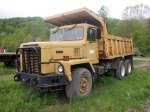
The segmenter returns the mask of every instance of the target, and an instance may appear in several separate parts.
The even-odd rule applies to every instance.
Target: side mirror
[[[100,40],[101,38],[101,29],[99,28],[97,28],[97,39]]]

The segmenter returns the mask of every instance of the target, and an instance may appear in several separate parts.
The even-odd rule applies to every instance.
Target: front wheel
[[[90,93],[92,85],[92,80],[91,73],[89,72],[90,71],[84,68],[78,68],[74,70],[73,69],[72,76],[72,81],[69,82],[66,86],[66,93],[68,98],[71,99],[77,97],[81,97],[86,96]]]

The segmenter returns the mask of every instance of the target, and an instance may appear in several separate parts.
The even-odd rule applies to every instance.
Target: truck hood
[[[85,43],[81,41],[64,41],[62,42],[50,42],[50,48],[51,56],[55,59],[62,59],[64,55],[65,56],[69,56],[69,58],[80,58],[84,56],[83,47],[84,45],[85,47]]]
[[[79,58],[84,57],[85,53],[84,50],[85,52],[84,48],[85,50],[85,42],[83,41],[61,41],[59,42],[32,42],[23,44],[19,47],[23,47],[36,46],[34,47],[38,46],[41,47],[41,56],[42,61],[47,61],[52,58],[52,59],[56,59],[61,60],[63,59],[63,56],[69,56],[69,58]]]

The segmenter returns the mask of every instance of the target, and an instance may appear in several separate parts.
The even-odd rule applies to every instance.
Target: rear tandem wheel
[[[120,61],[119,64],[118,68],[116,70],[116,77],[121,80],[124,79],[125,75],[125,65],[123,61]]]

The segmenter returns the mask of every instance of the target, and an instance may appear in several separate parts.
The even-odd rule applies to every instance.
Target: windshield
[[[83,32],[83,27],[74,27],[76,28],[73,27],[71,28],[67,28],[59,30],[54,30],[56,31],[51,32],[51,41],[62,41],[65,40],[63,41],[68,40],[82,40],[83,38],[84,30]]]
[[[51,41],[62,41],[63,39],[63,30],[55,30],[57,31],[53,31],[51,34]]]

